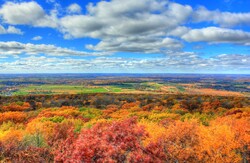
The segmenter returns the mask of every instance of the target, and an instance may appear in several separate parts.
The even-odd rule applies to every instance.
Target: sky
[[[231,74],[250,74],[250,0],[140,0],[97,0],[93,1],[83,0],[39,0],[35,1],[29,0],[0,0],[0,73],[196,73]]]

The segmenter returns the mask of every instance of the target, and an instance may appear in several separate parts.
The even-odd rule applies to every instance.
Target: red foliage
[[[73,123],[57,123],[54,128],[53,133],[53,137],[51,137],[48,141],[48,145],[49,145],[54,148],[57,148],[59,144],[66,140],[69,136],[69,131],[72,131],[71,135],[72,134],[74,134],[73,129]]]
[[[61,144],[55,154],[55,160],[59,162],[120,162],[136,160],[141,160],[142,162],[158,158],[159,161],[163,156],[165,154],[155,154],[159,151],[156,150],[158,147],[152,145],[144,148],[142,144],[142,140],[148,136],[145,131],[143,127],[137,125],[136,118],[131,118],[126,120],[115,122],[111,124],[102,123],[97,125],[92,128],[87,130],[83,130],[77,138],[72,135]],[[163,151],[160,147],[159,150]]]
[[[25,148],[21,148],[17,146],[10,145],[6,147],[0,147],[0,153],[4,158],[4,162],[15,162],[22,163],[47,162],[52,162],[53,160],[53,156],[50,152],[49,149],[45,148],[32,147],[32,146]]]
[[[148,111],[153,110],[151,109],[155,106],[152,104],[148,104],[142,107],[143,112],[144,111]]]
[[[138,150],[133,152],[128,159],[128,162],[135,163],[140,163],[148,162],[161,163],[167,160],[166,151],[165,151],[163,143],[165,143],[161,140],[157,140],[159,141],[155,143],[151,143],[147,145],[144,149]]]
[[[239,113],[243,113],[243,111],[239,109],[235,109],[237,110],[230,110],[225,113],[226,116],[231,115],[238,114]]]

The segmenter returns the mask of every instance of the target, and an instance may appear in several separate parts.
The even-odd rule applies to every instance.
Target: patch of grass
[[[17,92],[14,93],[14,95],[19,95],[36,94],[71,94],[88,93],[103,93],[108,92],[108,90],[102,87],[85,87],[78,85],[39,85],[41,86],[36,85],[33,85],[29,86],[20,88]]]
[[[176,88],[181,92],[185,92],[185,88],[183,86],[177,85]]]
[[[108,90],[102,87],[99,87],[95,88],[83,88],[80,90],[81,91],[77,93],[104,93],[108,92]]]
[[[107,88],[110,92],[115,92],[113,93],[122,92],[122,88],[117,87],[113,86],[111,86]]]

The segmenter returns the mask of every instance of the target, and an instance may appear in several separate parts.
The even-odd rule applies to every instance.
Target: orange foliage
[[[21,123],[25,121],[26,119],[27,118],[25,113],[21,112],[3,112],[5,113],[0,113],[0,124],[2,124],[4,122],[11,121],[15,123]]]
[[[140,120],[139,124],[145,127],[145,129],[149,135],[144,141],[143,140],[144,145],[148,145],[148,144],[157,142],[158,139],[164,137],[164,136],[166,133],[166,128],[163,128],[165,127],[159,125],[156,123],[150,121],[146,119],[141,119],[143,120]]]
[[[20,130],[10,130],[7,135],[2,138],[1,137],[1,141],[5,144],[13,144],[21,141],[23,137],[23,134],[24,132]]]
[[[37,116],[40,117],[46,117],[61,116],[68,118],[70,117],[75,118],[79,116],[81,114],[78,108],[69,106],[63,106],[63,107],[56,109],[45,109]]]
[[[180,106],[182,105],[179,104],[175,104],[174,106],[173,104],[172,110],[181,110],[187,112],[188,112],[188,110]]]
[[[30,134],[34,134],[33,135],[38,133],[43,135],[43,137],[47,140],[49,140],[52,136],[53,138],[53,134],[54,128],[56,124],[50,121],[42,121],[42,118],[37,118],[33,120],[27,124],[26,128],[26,132]]]
[[[234,134],[231,130],[229,126],[225,125],[215,125],[213,126],[208,127],[202,126],[200,129],[200,134],[199,136],[200,146],[198,150],[200,154],[198,155],[200,160],[204,162],[222,162],[226,163],[235,162],[239,162],[240,160],[240,155],[239,155],[234,151],[237,147],[235,142],[234,141]]]
[[[220,100],[220,98],[202,97],[189,97],[191,98],[171,100],[167,106],[161,102],[153,103],[148,102],[146,98],[136,102],[126,103],[122,102],[116,105],[104,105],[105,110],[101,110],[83,107],[79,109],[71,106],[66,106],[59,108],[51,108],[40,110],[30,109],[29,103],[11,103],[5,106],[1,106],[1,111],[6,111],[0,113],[0,162],[52,162],[56,161],[63,162],[106,162],[197,162],[221,162],[226,163],[246,161],[250,150],[250,107],[230,109],[236,106],[248,105],[246,101],[238,105],[241,98]],[[230,107],[226,107],[229,103]]]
[[[162,106],[155,106],[153,109],[153,110],[158,111],[163,111],[165,108]]]
[[[201,126],[200,129],[200,139],[201,145],[199,151],[202,153],[206,153],[206,155],[202,155],[201,160],[207,162],[229,162],[227,163],[234,162],[241,162],[243,154],[250,150],[250,116],[238,118],[238,114],[245,114],[236,110],[237,114],[233,114],[229,116],[218,118],[211,122],[209,127]]]
[[[219,100],[215,100],[217,101],[209,102],[203,102],[202,108],[203,112],[212,112],[213,111],[220,106],[220,104]]]
[[[122,105],[121,109],[130,109],[135,107],[139,107],[140,102],[133,102],[129,103],[126,103]]]
[[[106,117],[107,117],[112,113],[117,111],[118,109],[119,108],[115,105],[108,105],[105,110],[101,111],[103,112],[103,116]]]
[[[110,117],[116,119],[121,119],[119,118],[123,119],[122,118],[130,117],[128,116],[132,113],[127,110],[122,109],[124,110],[119,110],[115,112],[114,111],[111,115],[110,113]]]
[[[26,102],[24,102],[24,103],[20,105],[21,104],[13,103],[12,103],[8,105],[2,106],[2,110],[5,111],[24,111],[29,109],[30,108],[30,104]]]
[[[182,162],[196,162],[197,160],[197,149],[198,145],[199,147],[198,130],[199,126],[197,122],[196,121],[186,122],[177,121],[173,123],[172,123],[168,126],[165,134],[163,138],[165,143],[165,145],[169,159],[170,162],[177,162],[175,161]]]
[[[243,94],[239,92],[227,91],[222,90],[218,90],[206,88],[191,88],[193,89],[188,89],[188,93],[193,94],[203,94],[215,96],[215,95],[218,96],[243,96]]]

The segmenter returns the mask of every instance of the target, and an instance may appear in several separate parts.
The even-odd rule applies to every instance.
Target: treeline
[[[148,108],[149,110],[155,107],[162,107],[170,109],[180,104],[180,107],[192,112],[197,111],[203,112],[201,111],[205,109],[209,110],[212,109],[217,109],[221,107],[227,109],[236,108],[240,108],[250,105],[250,97],[231,97],[219,96],[197,95],[178,95],[146,94],[105,94],[76,94],[54,95],[39,95],[17,96],[10,96],[6,97],[4,96],[0,96],[0,107],[3,106],[10,105],[11,103],[26,102],[30,104],[30,109],[34,110],[42,108],[57,107],[68,106],[83,107],[91,107],[101,109],[105,109],[107,106],[112,104],[117,106],[119,109],[125,103],[129,103],[138,101],[140,103],[140,107]]]

